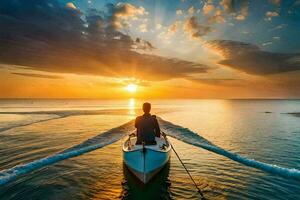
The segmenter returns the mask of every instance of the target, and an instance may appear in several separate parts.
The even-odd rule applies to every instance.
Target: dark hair
[[[150,113],[151,108],[151,104],[147,102],[146,101],[143,105],[143,109],[144,113]]]

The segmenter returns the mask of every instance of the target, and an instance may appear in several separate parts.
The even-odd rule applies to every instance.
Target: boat
[[[124,184],[122,184],[123,189],[123,193],[126,198],[124,199],[139,199],[143,200],[150,199],[148,200],[163,199],[172,199],[170,192],[170,184],[165,184],[169,182],[170,165],[170,161],[166,163],[166,164],[162,169],[161,171],[160,171],[146,184],[141,183],[136,177],[128,168],[125,164],[124,162],[123,165],[123,174],[125,179]]]
[[[171,145],[166,136],[160,137],[155,137],[156,143],[155,145],[145,145],[143,144],[139,145],[135,144],[137,139],[137,137],[130,135],[128,139],[123,143],[123,159],[125,164],[128,168],[141,182],[145,184],[149,182],[168,162],[170,158],[171,150]]]

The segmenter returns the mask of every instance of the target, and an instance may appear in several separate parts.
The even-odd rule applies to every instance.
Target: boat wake
[[[292,178],[300,180],[300,170],[293,168],[292,169],[281,167],[274,165],[258,161],[242,156],[238,154],[227,151],[215,145],[204,138],[188,129],[164,120],[160,118],[159,121],[162,130],[164,130],[168,135],[186,143],[190,144],[194,146],[202,148],[215,153],[226,157],[232,160],[247,166],[255,168],[273,174],[281,176],[287,178]]]
[[[56,154],[21,165],[16,166],[6,170],[0,171],[0,186],[12,181],[21,176],[31,172],[67,159],[87,153],[113,143],[121,139],[133,131],[134,120],[132,120],[120,126],[100,134],[81,143]],[[245,165],[251,167],[280,176],[300,180],[300,171],[297,169],[291,169],[261,162],[225,150],[217,146],[195,133],[188,129],[159,118],[159,122],[162,130],[164,130],[168,135],[186,143],[196,146],[226,157],[232,160]],[[69,115],[59,116],[64,117],[71,115]]]
[[[119,140],[133,131],[133,121],[130,121],[120,126],[115,128],[114,128],[106,132],[100,134],[92,138],[85,141],[78,145],[74,146],[59,153],[40,159],[31,162],[26,164],[16,166],[12,168],[0,171],[0,186],[5,184],[14,180],[20,176],[27,174],[33,171],[53,164],[63,160],[81,155],[98,149],[115,142]]]

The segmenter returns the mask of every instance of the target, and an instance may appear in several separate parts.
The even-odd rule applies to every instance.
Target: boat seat
[[[145,141],[145,145],[147,146],[152,145],[157,145],[157,142],[155,141]],[[136,145],[142,145],[142,143],[138,142],[140,143],[136,143]]]
[[[168,147],[168,144],[165,143],[165,139],[163,138],[158,137],[154,138],[156,139],[156,144],[150,144],[152,145],[148,144],[144,146],[147,146],[147,148],[158,150],[163,150]],[[127,148],[130,150],[140,149],[142,148],[142,144],[137,144],[136,142],[137,138],[136,137],[132,137],[131,139],[130,137],[130,142],[127,142]]]

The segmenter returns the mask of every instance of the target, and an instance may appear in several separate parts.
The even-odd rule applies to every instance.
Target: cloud
[[[276,12],[274,12],[268,11],[268,13],[267,11],[265,15],[268,17],[276,17],[280,15]]]
[[[225,20],[223,10],[219,7],[221,6],[215,6],[213,3],[213,1],[208,1],[207,4],[206,2],[202,8],[203,14],[206,17],[207,23],[211,25],[217,23],[223,23],[227,20]],[[221,1],[220,3],[222,3]]]
[[[281,0],[269,0],[269,2],[277,6],[280,6],[281,2]]]
[[[148,24],[140,24],[139,26],[139,30],[142,32],[148,32],[147,25]]]
[[[202,9],[204,14],[205,15],[206,15],[214,11],[215,7],[214,5],[210,4],[205,4]]]
[[[273,42],[270,41],[262,43],[262,46],[268,46],[273,44]]]
[[[265,13],[266,17],[265,20],[270,21],[271,21],[273,17],[278,17],[279,16],[278,12],[273,11],[275,12],[269,11],[267,13],[266,11],[266,15]]]
[[[77,9],[75,5],[71,2],[68,2],[66,5],[67,8],[74,9],[76,10]]]
[[[265,20],[270,21],[271,21],[273,17],[278,17],[279,16],[278,12],[267,11],[265,14],[266,17]]]
[[[138,38],[136,38],[135,43],[132,47],[134,48],[132,49],[141,50],[152,50],[156,48],[148,41]]]
[[[191,6],[188,10],[188,14],[191,15],[195,14],[194,13],[194,6]]]
[[[16,75],[25,76],[37,78],[41,78],[52,79],[60,79],[64,78],[62,76],[54,75],[41,74],[35,73],[19,73],[15,72],[17,73],[10,73]]]
[[[240,13],[245,16],[249,15],[248,14],[249,8],[249,1],[245,0],[243,2],[242,0],[241,6]]]
[[[234,0],[221,0],[220,3],[221,7],[222,5],[224,10],[226,13],[231,13],[235,12],[234,5]]]
[[[250,74],[258,75],[275,74],[284,72],[300,70],[300,54],[292,54],[274,53],[261,50],[258,46],[251,44],[237,41],[225,40],[215,40],[208,42],[208,46],[214,50],[222,55],[225,58],[218,63]]]
[[[163,26],[159,23],[157,23],[155,27],[156,27],[157,30],[160,30],[162,27]]]
[[[240,79],[228,78],[198,78],[192,77],[187,80],[189,80],[195,82],[211,85],[227,85],[229,86],[238,85],[240,86],[242,81],[244,81]]]
[[[151,80],[157,81],[170,79],[178,77],[185,77],[191,74],[204,73],[211,68],[207,66],[192,62],[147,54],[142,50],[149,50],[154,48],[151,43],[140,39],[134,39],[120,31],[115,25],[116,18],[120,17],[131,18],[137,14],[140,15],[147,13],[144,9],[140,7],[131,6],[127,4],[108,5],[108,13],[93,9],[88,11],[86,14],[73,9],[68,8],[57,1],[51,0],[36,1],[20,0],[16,1],[6,0],[0,0],[0,63],[14,65],[25,66],[29,69],[48,72],[96,75],[112,77],[134,77],[138,79]]]
[[[245,20],[245,16],[243,15],[237,15],[236,18],[237,20],[241,21]]]
[[[273,29],[275,30],[282,29],[288,26],[286,25],[288,24],[282,24],[277,26]]]
[[[120,29],[129,25],[129,20],[136,20],[138,17],[139,16],[147,15],[149,13],[142,7],[137,7],[129,3],[119,3],[115,4],[107,4],[107,8],[109,9],[109,13],[111,14],[110,19],[111,23],[116,29]]]
[[[180,9],[177,9],[176,11],[176,15],[182,15],[183,13],[184,12]]]
[[[191,17],[185,22],[184,27],[185,32],[189,33],[192,37],[197,38],[202,38],[200,37],[207,35],[210,31],[211,33],[211,27],[203,25],[200,24],[197,20],[195,16]]]
[[[248,15],[249,6],[249,2],[247,1],[242,1],[241,3],[240,12],[237,14],[236,19],[241,21],[246,19],[246,18]]]
[[[175,33],[178,29],[181,23],[181,21],[175,21],[173,24],[168,27],[167,32],[167,36],[172,36],[174,33],[175,35]]]
[[[248,15],[249,9],[249,0],[221,0],[220,3],[220,4],[223,8],[225,13],[235,16],[235,19],[240,20],[245,20]]]
[[[223,15],[222,16],[222,11],[220,9],[216,9],[214,14],[212,15],[208,15],[207,17],[207,21],[209,24],[220,23],[224,23],[226,21]]]

